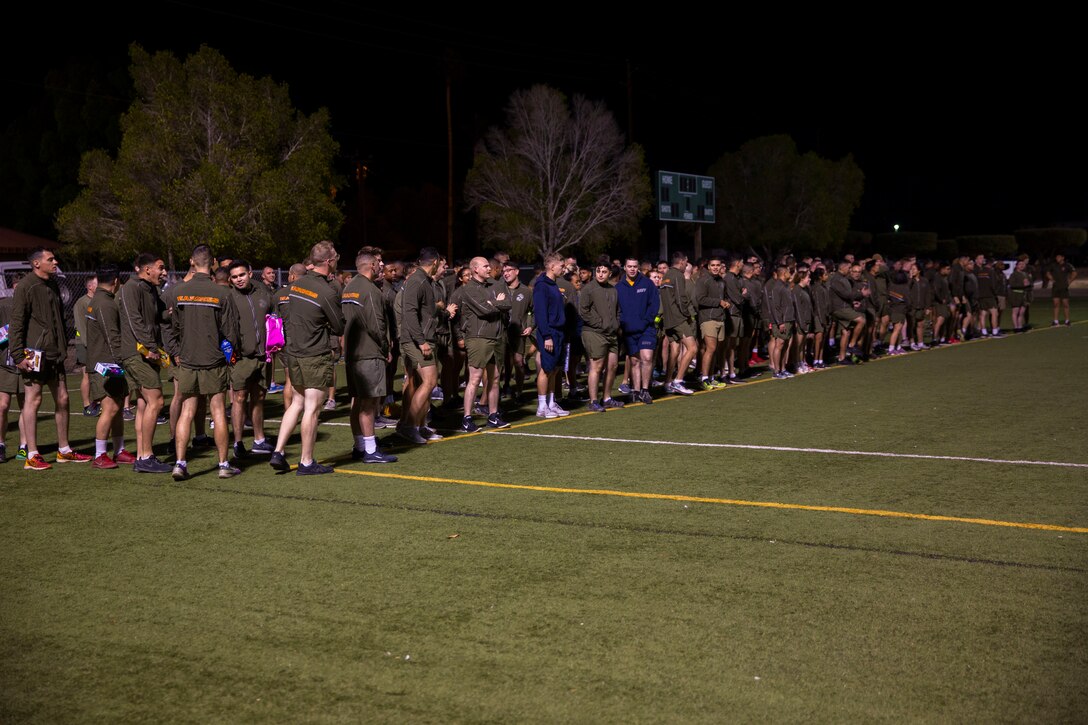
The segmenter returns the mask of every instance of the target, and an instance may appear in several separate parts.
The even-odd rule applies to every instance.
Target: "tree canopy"
[[[838,252],[848,231],[851,216],[859,205],[864,185],[864,175],[851,156],[835,161],[825,159],[812,152],[800,154],[793,139],[784,135],[757,138],[747,142],[736,152],[723,155],[710,169],[718,187],[717,223],[714,228],[723,247],[734,249],[752,249],[771,259],[784,249],[834,253]]]
[[[613,116],[602,103],[575,96],[572,102],[554,88],[540,85],[513,94],[506,109],[507,128],[492,127],[478,145],[473,166],[466,181],[465,196],[470,208],[478,209],[482,238],[502,244],[512,253],[525,256],[578,249],[588,255],[614,238],[628,238],[638,233],[638,221],[650,206],[650,186],[641,148],[636,145],[628,146]]]
[[[88,258],[123,258],[145,249],[183,263],[194,244],[205,243],[238,257],[264,261],[298,257],[315,242],[334,235],[343,218],[332,199],[332,162],[338,146],[329,134],[326,109],[307,116],[292,107],[286,85],[237,73],[219,52],[205,46],[183,62],[168,52],[150,54],[133,45],[131,70],[136,98],[121,119],[122,141],[115,159],[101,148],[84,154],[78,179],[83,188],[78,197],[58,213],[57,226],[61,241],[69,242],[71,251]]]
[[[1072,228],[1053,227],[1049,228],[1021,229],[1015,231],[1015,236],[1021,251],[1029,254],[1033,257],[1051,258],[1056,253],[1068,254],[1073,253],[1083,245],[1088,237],[1088,231],[1082,228]]]

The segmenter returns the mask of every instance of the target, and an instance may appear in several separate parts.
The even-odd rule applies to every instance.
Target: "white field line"
[[[493,431],[490,435],[530,437],[613,443],[626,443],[690,447],[737,449],[808,453],[931,460],[972,462],[1017,465],[1031,465],[1076,468],[1088,468],[1088,463],[1079,463],[1047,461],[1000,459],[978,457],[933,455],[871,451],[858,451],[818,448],[721,443],[709,443],[629,439],[532,433],[526,433],[514,431]]]

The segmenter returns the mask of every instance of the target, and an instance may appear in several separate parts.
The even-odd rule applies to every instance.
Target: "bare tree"
[[[576,95],[571,103],[556,89],[540,85],[513,94],[507,108],[507,128],[491,128],[477,147],[474,165],[467,178],[465,193],[469,208],[477,208],[484,237],[500,242],[513,253],[525,256],[579,249],[588,254],[614,238],[625,238],[637,234],[639,218],[650,208],[650,185],[640,146],[627,146],[614,118],[604,105]]]

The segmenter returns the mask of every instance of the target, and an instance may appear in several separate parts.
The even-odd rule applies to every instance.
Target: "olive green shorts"
[[[135,355],[123,360],[122,365],[129,383],[130,388],[139,389],[145,388],[150,389],[163,389],[159,366],[150,364],[142,355]]]
[[[1057,299],[1063,299],[1061,300],[1069,299],[1069,289],[1067,288],[1062,289],[1054,288],[1052,290],[1052,298]]]
[[[890,312],[890,320],[891,324],[898,324],[906,322],[906,316],[905,312],[900,310]]]
[[[784,328],[785,326],[785,331],[780,331],[779,325],[771,325],[771,334],[775,339],[784,340],[788,340],[794,333],[796,329],[795,323],[791,322],[786,322]]]
[[[346,365],[347,383],[350,394],[357,398],[376,398],[386,395],[386,363],[384,359],[370,358],[350,362]]]
[[[228,387],[229,372],[226,364],[210,369],[193,369],[182,366],[178,366],[176,373],[179,394],[188,397],[203,395],[213,395],[225,392]]]
[[[935,316],[946,320],[951,318],[951,308],[947,305],[938,303],[934,305],[934,310]]]
[[[437,357],[434,353],[433,346],[431,355],[425,357],[419,347],[413,343],[409,342],[405,343],[401,343],[401,352],[406,362],[406,366],[417,368],[436,366]]]
[[[698,324],[702,338],[711,338],[721,342],[725,339],[725,322],[718,320],[709,320]]]
[[[689,321],[685,320],[679,324],[666,330],[666,334],[669,339],[673,341],[678,342],[687,337],[695,337],[695,332],[694,325]]]
[[[743,316],[739,314],[726,314],[725,321],[724,334],[726,337],[737,338],[743,337],[749,328]]]
[[[307,389],[326,389],[332,386],[334,380],[332,359],[329,354],[307,357],[292,357],[287,366],[292,387],[296,390],[301,391]]]
[[[496,364],[501,361],[498,344],[496,340],[484,338],[465,338],[466,355],[469,367],[481,369],[490,364]]]
[[[262,358],[239,358],[230,369],[230,387],[234,390],[242,390],[257,384],[262,390],[266,390],[265,375],[266,364]]]
[[[28,384],[35,384],[48,385],[56,383],[62,379],[64,375],[63,364],[57,361],[48,360],[43,357],[41,363],[40,371],[26,371],[21,373],[23,380],[24,386]]]
[[[833,312],[831,317],[842,325],[849,327],[859,320],[864,322],[865,316],[861,311],[847,308],[842,308]]]
[[[8,393],[13,395],[17,395],[23,391],[23,386],[21,376],[17,373],[5,368],[0,367],[0,393]]]
[[[130,393],[126,377],[122,375],[105,377],[92,370],[89,374],[90,390],[90,400],[99,401],[107,396],[119,403]]]
[[[87,358],[87,349],[86,345],[80,344],[75,345],[75,364],[78,366],[85,366]]]
[[[605,358],[609,353],[619,355],[619,350],[618,335],[608,335],[592,330],[583,328],[581,337],[583,346],[589,359],[595,360]]]

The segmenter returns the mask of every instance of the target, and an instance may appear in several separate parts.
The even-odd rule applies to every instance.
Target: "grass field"
[[[43,473],[23,472],[14,461],[1,466],[0,721],[324,722],[980,721],[1085,722],[1088,701],[1088,324],[1078,324],[766,382],[621,410],[539,422],[526,407],[506,432],[451,436],[421,448],[399,448],[400,463],[379,468],[352,462],[343,406],[320,427],[319,458],[338,467],[330,477],[277,476],[262,462],[227,482],[214,477],[211,453],[191,458],[192,481],[65,465]],[[84,451],[92,438],[90,420],[76,416],[72,436]],[[42,418],[42,438],[49,442],[51,421]]]

